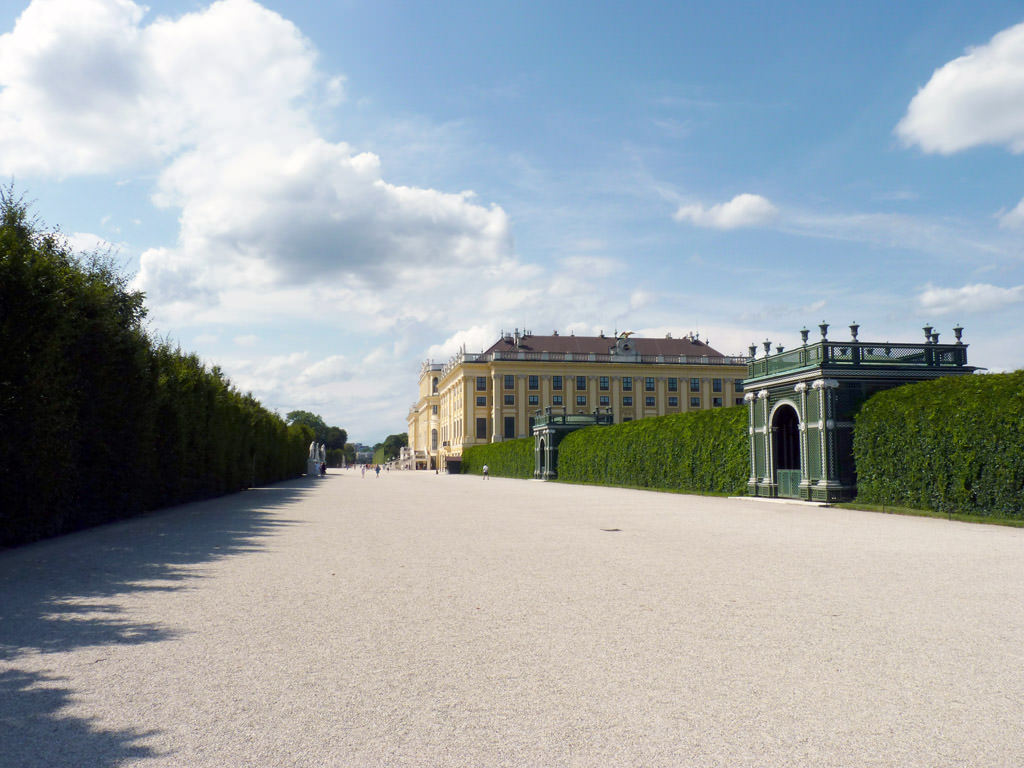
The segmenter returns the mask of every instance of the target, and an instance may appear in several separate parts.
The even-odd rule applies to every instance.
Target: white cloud
[[[720,229],[730,229],[765,226],[775,220],[778,215],[778,209],[768,200],[760,195],[743,193],[726,203],[717,204],[707,208],[700,204],[681,206],[672,217],[677,221],[687,221],[696,226]]]
[[[936,314],[946,314],[954,312],[990,312],[1002,307],[1024,303],[1024,285],[1008,288],[1004,288],[988,284],[978,284],[966,285],[959,288],[942,288],[928,284],[917,297],[918,305],[925,311]]]
[[[444,263],[449,274],[514,262],[508,218],[500,207],[477,204],[472,192],[450,193],[387,183],[377,156],[320,138],[311,117],[318,104],[338,103],[344,78],[318,73],[315,50],[290,21],[250,0],[224,0],[176,19],[161,18],[143,26],[144,9],[129,0],[34,0],[10,33],[0,37],[0,172],[6,174],[109,174],[128,168],[156,168],[158,180],[153,199],[158,206],[181,209],[178,243],[149,249],[141,257],[135,287],[145,290],[156,315],[165,310],[179,317],[200,316],[236,289],[267,294],[330,277],[369,287],[416,279],[428,264]]]
[[[1011,229],[1024,229],[1024,197],[1015,208],[1007,212],[1001,212],[997,217],[1002,228]]]
[[[1014,153],[1024,153],[1024,24],[1020,24],[997,33],[986,45],[969,49],[965,55],[951,61],[935,71],[926,85],[921,88],[909,104],[906,114],[896,127],[896,134],[908,145],[918,145],[926,152],[949,154],[979,145],[1005,145]]]

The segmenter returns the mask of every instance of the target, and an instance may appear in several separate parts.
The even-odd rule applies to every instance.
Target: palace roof
[[[509,352],[590,353],[607,355],[621,337],[610,336],[536,335],[529,332],[511,334],[506,334],[484,352]],[[722,353],[709,346],[706,342],[694,337],[672,338],[646,338],[630,336],[625,340],[635,354],[643,355],[724,357]]]

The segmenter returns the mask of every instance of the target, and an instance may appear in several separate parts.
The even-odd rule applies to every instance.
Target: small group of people
[[[377,478],[379,478],[381,470],[381,466],[379,464],[371,466],[375,473]],[[369,465],[363,463],[361,470],[361,476],[365,479],[366,472]]]

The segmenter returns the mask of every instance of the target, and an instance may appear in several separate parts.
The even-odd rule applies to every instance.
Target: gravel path
[[[172,510],[0,554],[0,766],[673,766],[1024,766],[1024,530],[761,501],[710,498],[426,473],[383,473],[379,479],[340,469],[322,480],[305,479]]]

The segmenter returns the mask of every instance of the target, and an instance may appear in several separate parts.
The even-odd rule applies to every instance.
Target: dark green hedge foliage
[[[511,439],[502,442],[468,447],[463,451],[461,469],[463,474],[481,474],[483,465],[488,464],[489,475],[525,479],[532,479],[534,471],[534,438]]]
[[[1024,370],[1012,373],[951,377],[899,387],[878,393],[867,401],[856,418],[853,446],[858,478],[858,501],[1003,518],[1024,517]]]
[[[569,434],[560,444],[557,470],[560,481],[669,490],[692,493],[743,494],[749,476],[748,417],[746,407],[738,406],[728,408],[643,419],[612,426],[586,428]]]
[[[40,233],[25,204],[8,189],[0,189],[0,548],[113,520],[146,510],[233,491],[303,473],[312,430],[290,427],[251,397],[235,391],[217,368],[207,371],[197,357],[154,341],[144,332],[143,294],[127,290],[127,282],[101,253],[79,260],[60,236]]]

